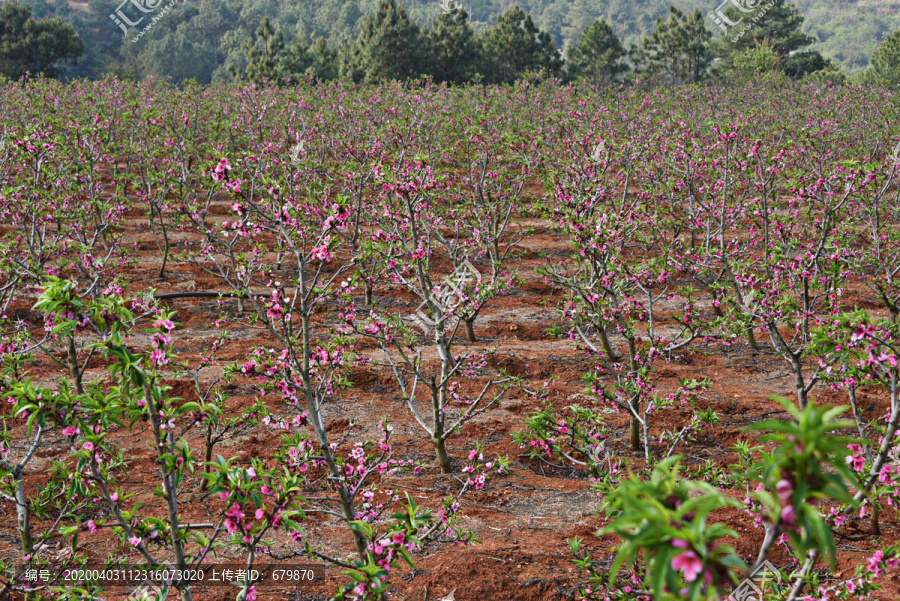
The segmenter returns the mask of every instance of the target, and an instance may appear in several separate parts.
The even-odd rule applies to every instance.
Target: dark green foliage
[[[585,31],[578,44],[570,47],[567,53],[567,70],[570,78],[584,77],[588,79],[595,85],[605,85],[611,82],[619,75],[629,69],[623,60],[626,55],[625,50],[609,23],[604,19],[599,19]]]
[[[783,66],[781,57],[773,50],[771,46],[764,44],[760,44],[737,54],[733,57],[733,66],[735,71],[748,75],[767,73],[777,71],[781,71]]]
[[[281,56],[284,51],[284,43],[282,34],[273,28],[268,17],[264,17],[257,31],[255,40],[249,40],[243,45],[248,64],[243,74],[234,69],[231,74],[236,77],[240,76],[259,85],[265,81],[277,81],[280,70]]]
[[[485,40],[486,49],[492,66],[491,79],[497,83],[511,83],[527,72],[540,71],[553,76],[561,75],[562,60],[552,38],[546,31],[538,30],[531,17],[518,6],[500,15],[497,23],[487,34]]]
[[[713,58],[710,52],[710,42],[712,35],[705,25],[703,16],[698,9],[686,15],[672,5],[670,9],[670,18],[667,22],[660,17],[650,37],[645,38],[641,48],[637,55],[637,60],[642,66],[641,72],[651,76],[660,76],[673,85],[697,81],[704,75]]]
[[[785,58],[783,67],[785,74],[793,78],[797,78],[826,69],[831,65],[831,61],[823,57],[818,51],[810,50],[805,50],[794,54]]]
[[[870,70],[872,78],[879,82],[889,86],[895,89],[900,87],[900,29],[890,34],[880,45],[872,57]]]
[[[814,51],[802,51],[786,57],[778,55],[770,44],[762,43],[734,56],[730,75],[737,78],[759,74],[773,73],[797,79],[809,77],[813,75],[812,79],[823,84],[829,81],[836,84],[841,84],[846,80],[846,76],[835,64]]]
[[[119,3],[111,0],[88,0],[86,11],[72,10],[67,2],[48,3],[44,0],[32,3],[32,14],[35,19],[58,18],[63,22],[73,26],[84,45],[84,52],[78,56],[77,64],[70,64],[60,76],[61,78],[82,77],[101,77],[106,70],[102,67],[113,60],[117,63],[123,39],[121,35],[115,33],[116,28],[109,17]],[[121,71],[125,71],[125,66],[116,64]],[[113,30],[108,29],[112,26]]]
[[[345,53],[340,70],[340,75],[358,82],[375,83],[393,80],[408,80],[422,75],[424,71],[421,34],[418,25],[411,20],[404,5],[398,3],[394,0],[381,0],[376,11],[365,16],[360,22],[360,34],[358,39]]]
[[[428,71],[437,82],[463,83],[474,80],[483,61],[483,46],[468,21],[468,14],[463,8],[450,13],[441,13],[432,26],[424,35],[427,52]]]
[[[201,83],[229,78],[230,67],[243,71],[247,65],[242,46],[252,36],[264,16],[268,17],[273,27],[282,32],[286,49],[297,43],[299,48],[310,51],[307,40],[327,39],[330,49],[349,48],[359,35],[362,17],[378,9],[378,0],[184,0],[163,15],[143,38],[134,44],[130,39],[149,19],[124,36],[110,17],[122,0],[88,0],[87,11],[71,9],[66,1],[32,0],[32,13],[36,19],[57,17],[73,26],[85,45],[85,53],[63,74],[68,77],[99,77],[108,72],[131,73],[138,77],[153,73],[181,82],[184,73],[194,73]],[[658,17],[667,18],[670,3],[687,14],[699,5],[689,0],[517,0],[524,12],[531,16],[534,27],[547,33],[557,48],[576,47],[584,32],[599,18],[605,18],[624,46],[640,45],[643,38],[651,35]],[[900,13],[884,10],[880,0],[869,3],[839,3],[835,0],[796,0],[797,12],[806,18],[800,35],[810,35],[818,41],[808,48],[835,60],[851,71],[866,69],[873,51],[889,32],[900,27]],[[469,23],[478,36],[495,26],[500,14],[514,4],[497,0],[460,0],[469,15]],[[425,27],[435,27],[442,12],[439,0],[423,1],[395,0],[406,2],[409,19]],[[335,64],[314,71],[328,78],[335,77]],[[456,74],[438,69],[436,75],[452,81]],[[123,10],[135,19],[140,16],[130,3]],[[756,45],[757,41],[745,36],[743,51]],[[718,4],[710,0],[698,6],[706,12]],[[707,25],[719,34],[711,21]],[[163,46],[170,54],[163,58]],[[171,35],[164,44],[156,43]],[[487,74],[482,65],[476,70]]]
[[[585,36],[601,18],[622,45],[641,48],[643,53],[632,57],[643,80],[653,74],[653,83],[667,85],[693,81],[706,70],[702,54],[683,52],[674,72],[667,44],[678,40],[655,40],[661,52],[653,62],[643,40],[654,34],[659,16],[671,27],[670,2],[685,15],[681,33],[692,33],[698,46],[702,46],[709,26],[716,35],[720,30],[690,12],[697,4],[688,0],[551,0],[521,0],[517,8],[496,0],[463,0],[466,10],[443,14],[440,2],[393,1],[393,12],[402,14],[412,29],[422,26],[418,45],[398,52],[389,48],[361,53],[357,44],[363,23],[383,10],[379,0],[184,0],[162,14],[152,12],[124,35],[110,17],[121,3],[114,0],[88,0],[88,11],[72,10],[66,1],[32,0],[34,19],[55,18],[72,25],[85,47],[76,64],[62,71],[62,62],[52,67],[58,77],[101,77],[108,73],[136,79],[152,73],[180,82],[190,78],[202,83],[229,79],[234,72],[243,73],[250,67],[244,48],[265,16],[283,38],[283,59],[279,76],[294,81],[307,78],[334,79],[341,74],[356,81],[380,81],[396,77],[407,79],[430,73],[436,81],[460,83],[469,81],[510,82],[533,70],[556,76],[563,75],[558,48],[567,47],[565,75],[585,77],[596,84],[622,77],[616,59],[606,68],[603,52],[619,53],[598,35],[587,47]],[[869,4],[839,4],[827,0],[824,8],[810,0],[796,0],[796,7],[785,0],[777,0],[746,33],[742,31],[755,13],[743,13],[733,6],[728,9],[731,19],[746,18],[719,40],[712,40],[708,54],[720,58],[716,71],[725,77],[740,77],[747,69],[734,69],[733,58],[762,43],[772,45],[779,57],[780,71],[798,79],[812,73],[827,73],[827,79],[844,78],[827,56],[852,71],[864,69],[880,40],[900,25],[900,14],[879,13]],[[152,29],[138,39],[134,36],[157,15]],[[376,69],[375,63],[392,63],[400,57],[395,69]],[[401,39],[410,32],[393,31],[386,38]],[[140,15],[126,6],[125,12],[136,20]],[[875,82],[874,71],[868,71],[864,80]],[[702,10],[713,9],[715,2],[699,5]],[[760,9],[769,5],[766,0],[756,3]],[[683,29],[690,22],[694,32]]]
[[[326,81],[338,78],[337,63],[337,52],[329,46],[326,40],[320,36],[312,46],[308,45],[305,36],[295,39],[293,43],[285,49],[281,64],[282,76],[287,77],[290,81],[295,82],[307,77],[313,80],[319,80]]]
[[[802,48],[817,41],[815,37],[805,34],[800,30],[805,18],[799,15],[795,6],[782,0],[775,0],[772,5],[765,4],[753,13],[743,13],[734,6],[729,6],[725,13],[730,20],[739,24],[728,30],[727,34],[718,39],[714,45],[714,52],[721,60],[721,71],[731,71],[734,67],[734,58],[739,55],[761,45],[769,47],[779,59],[781,68],[787,75],[797,78],[827,68],[829,63],[819,52],[812,50],[796,52]]]
[[[743,19],[735,28],[729,30],[728,34],[720,39],[718,46],[723,56],[735,51],[743,51],[766,41],[779,56],[786,56],[790,53],[816,41],[814,37],[804,34],[801,30],[804,18],[797,13],[797,7],[782,0],[777,0],[765,11],[761,6],[759,11],[751,14],[741,13],[736,7],[730,6],[726,13],[733,21],[737,22]],[[750,19],[759,14],[758,20],[754,24]],[[752,26],[746,31],[741,33],[747,25]]]
[[[73,27],[57,18],[36,20],[32,15],[30,4],[21,5],[14,1],[4,3],[0,8],[0,74],[11,79],[19,79],[27,72],[55,78],[63,69],[64,62],[75,62],[84,50],[84,45]]]
[[[310,27],[310,31],[305,32],[312,37],[327,37],[334,41],[344,38],[354,39],[357,34],[357,25],[364,13],[356,0],[316,0],[315,2],[299,3],[304,7],[302,19],[304,26]]]
[[[160,39],[151,39],[146,41],[147,49],[145,53],[145,66],[151,72],[166,72],[179,81],[195,79],[199,82],[209,83],[209,75],[215,67],[215,52],[209,42],[196,31],[190,31],[167,33]],[[178,56],[182,59],[176,62],[171,61],[171,56]]]
[[[285,45],[282,34],[274,28],[267,17],[263,17],[262,23],[257,31],[255,40],[247,41],[243,46],[247,67],[242,71],[232,64],[230,70],[233,77],[240,77],[258,84],[267,82],[279,85],[294,84],[307,78],[314,80],[328,80],[337,78],[337,53],[329,47],[325,38],[319,38],[314,45],[310,46],[305,35],[297,36],[290,45]]]

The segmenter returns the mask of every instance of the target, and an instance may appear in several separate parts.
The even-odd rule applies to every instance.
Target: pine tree
[[[327,40],[323,37],[319,37],[308,51],[308,55],[311,60],[311,64],[307,70],[315,79],[325,81],[333,80],[338,78],[337,52],[329,46]]]
[[[492,80],[498,83],[510,83],[529,71],[542,71],[555,77],[561,73],[562,63],[558,50],[547,32],[538,30],[531,18],[517,5],[499,16],[497,23],[487,34],[485,41],[487,52],[492,64]]]
[[[421,46],[421,35],[418,25],[409,18],[406,7],[393,0],[381,0],[377,10],[363,17],[360,21],[360,34],[356,42],[342,53],[341,76],[366,83],[377,83],[392,80],[405,80],[419,77],[424,70]]]
[[[686,16],[674,6],[670,6],[670,19],[666,22],[661,16],[657,21],[656,27],[648,38],[644,38],[641,50],[638,54],[638,60],[644,64],[643,71],[650,75],[664,75],[672,85],[697,81],[704,75],[712,60],[709,45],[712,35],[705,26],[703,14],[698,9]]]
[[[622,60],[626,55],[626,51],[610,25],[605,19],[598,19],[586,30],[576,46],[570,46],[567,53],[567,70],[571,78],[584,77],[590,80],[595,85],[606,85],[613,81],[618,75],[628,70],[628,66]]]
[[[275,29],[269,20],[268,16],[264,16],[259,27],[256,32],[256,39],[247,40],[242,47],[247,59],[247,69],[242,73],[232,67],[231,73],[233,77],[241,77],[255,83],[260,84],[266,81],[270,83],[281,84],[280,77],[281,72],[280,65],[285,46],[281,32]]]
[[[801,48],[816,41],[815,37],[804,34],[800,29],[804,21],[804,17],[798,14],[796,7],[783,0],[772,0],[771,4],[767,3],[751,13],[742,12],[737,7],[729,6],[725,13],[729,20],[737,24],[713,44],[713,53],[721,59],[720,69],[726,71],[732,70],[735,56],[762,45],[769,46],[780,59],[783,71],[790,76],[797,77],[825,68],[829,63],[817,51],[797,52]]]
[[[895,89],[900,87],[900,29],[888,35],[875,51],[871,59],[870,66],[870,74],[874,80]]]
[[[352,81],[356,83],[362,82],[365,77],[365,73],[362,68],[361,50],[359,45],[344,37],[338,47],[337,56],[338,74],[339,78]]]
[[[32,16],[30,4],[21,5],[14,1],[0,5],[0,74],[16,81],[27,72],[34,74],[42,74],[48,77],[57,77],[64,69],[64,64],[68,62],[74,63],[84,50],[84,45],[73,27],[57,18],[36,20]]]
[[[351,37],[355,37],[357,30],[357,25],[362,15],[357,2],[351,0],[342,4],[337,21],[332,28],[332,35],[343,35]]]
[[[473,80],[483,59],[482,45],[468,21],[468,13],[461,8],[451,13],[442,13],[435,21],[431,29],[425,33],[425,45],[427,52],[428,71],[437,82],[463,83]]]
[[[291,44],[285,47],[282,54],[279,58],[277,68],[280,76],[289,78],[292,83],[304,79],[307,74],[311,70],[313,63],[313,58],[309,50],[308,37],[304,33],[295,37]]]

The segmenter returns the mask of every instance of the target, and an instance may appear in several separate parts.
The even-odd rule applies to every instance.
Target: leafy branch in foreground
[[[724,496],[707,483],[682,479],[679,475],[681,456],[674,456],[657,463],[648,480],[633,474],[617,484],[603,483],[596,486],[605,497],[603,509],[612,522],[597,532],[598,535],[617,534],[623,539],[607,575],[587,563],[579,568],[590,571],[589,586],[595,594],[596,587],[603,584],[614,589],[619,571],[626,565],[632,567],[642,564],[647,573],[644,582],[652,588],[644,594],[631,589],[630,595],[652,595],[654,599],[712,599],[735,582],[735,570],[744,568],[745,564],[730,545],[719,544],[722,538],[738,538],[737,532],[722,523],[707,524],[709,513],[719,509],[739,506],[738,502]],[[570,547],[577,555],[578,543],[570,540]]]

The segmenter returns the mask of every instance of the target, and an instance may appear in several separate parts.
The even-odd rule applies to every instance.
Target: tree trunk
[[[720,306],[715,303],[720,299],[715,293],[710,293],[713,301],[713,311],[717,317],[724,317],[724,313],[722,311]]]
[[[466,330],[467,338],[470,343],[478,342],[474,331],[474,323],[475,319],[474,317],[470,319],[464,319],[465,326]]]
[[[747,335],[747,339],[750,346],[753,351],[758,351],[759,349],[758,344],[754,335],[752,325],[746,329]]]
[[[859,408],[856,397],[856,390],[852,387],[848,387],[848,394],[851,404],[852,409],[857,426],[858,432],[861,439],[865,439],[865,426]],[[868,459],[870,463],[874,463],[874,458],[870,446],[866,445],[864,448]]]
[[[447,406],[444,402],[446,393],[446,383],[439,388],[436,384],[436,378],[432,376],[430,388],[432,399],[432,415],[433,423],[432,440],[436,453],[436,457],[441,467],[442,473],[447,474],[453,472],[449,456],[446,450],[445,435],[444,410]],[[438,347],[443,363],[441,371],[441,379],[447,378],[448,366],[447,359],[450,355],[449,350],[439,342]]]
[[[30,529],[30,511],[27,498],[25,492],[24,481],[21,468],[17,467],[13,472],[13,476],[16,484],[15,497],[17,516],[17,523],[23,557],[32,554],[33,550],[33,541]],[[25,601],[33,601],[38,598],[36,593],[28,593],[24,597]]]
[[[640,451],[641,424],[638,418],[640,406],[640,395],[636,394],[629,402],[631,419],[630,424],[630,442],[632,451]],[[638,369],[636,343],[634,338],[629,337],[628,342],[630,358],[631,373],[637,373]]]
[[[204,457],[204,473],[209,469],[207,464],[211,462],[213,449],[213,444],[212,440],[213,434],[213,427],[210,423],[207,428]],[[208,487],[209,480],[202,478],[200,490],[201,493],[205,492]]]
[[[602,346],[605,352],[611,361],[616,362],[619,360],[619,357],[612,348],[607,334],[604,326],[599,329],[599,334]]]
[[[877,500],[873,500],[872,505],[872,518],[871,516],[872,534],[875,535],[881,535],[882,533],[880,529],[879,518],[880,509]]]
[[[162,261],[158,277],[161,279],[165,277],[165,268],[166,268],[170,245],[165,225],[162,225],[163,236],[164,240],[164,247]],[[160,218],[162,223],[162,216],[160,212]]]
[[[74,341],[74,336],[69,336],[68,341],[68,359],[70,371],[74,381],[78,394],[84,394],[85,392],[82,381],[81,372],[79,368]]]
[[[313,428],[319,443],[319,448],[332,475],[338,476],[342,473],[334,461],[327,435],[321,425],[321,416],[313,402],[308,402],[307,408]],[[352,497],[342,483],[335,486],[339,499],[344,517],[348,524],[356,519],[355,510]],[[367,560],[366,542],[363,536],[353,529],[353,536],[356,549],[359,559],[364,562]]]
[[[799,405],[801,409],[805,409],[808,401],[808,395],[802,375],[802,365],[799,360],[800,359],[795,358],[792,363],[795,374],[795,381]]]
[[[33,549],[33,541],[30,529],[30,511],[25,491],[24,481],[21,469],[16,469],[13,474],[16,485],[16,501],[17,521],[23,555],[28,555],[32,553]]]
[[[432,439],[436,452],[436,457],[441,467],[441,472],[444,474],[448,474],[452,472],[452,467],[448,453],[447,453],[444,439],[439,437],[435,437]]]
[[[145,382],[143,386],[145,400],[149,413],[156,449],[157,458],[156,463],[160,470],[160,478],[164,493],[163,498],[165,502],[168,520],[167,527],[170,539],[169,544],[174,554],[175,568],[182,571],[187,569],[187,563],[184,551],[184,538],[180,528],[179,521],[176,479],[173,472],[169,472],[164,456],[172,452],[174,448],[174,433],[162,431],[160,420],[157,414],[158,409],[149,385]],[[182,580],[178,580],[175,586],[179,593],[182,601],[192,601],[190,582],[186,583]]]
[[[632,451],[640,451],[641,447],[640,438],[640,434],[641,426],[639,420],[632,414],[630,424],[630,443]],[[633,407],[636,412],[638,407]]]
[[[653,457],[651,453],[649,441],[650,441],[648,412],[645,412],[644,416],[644,420],[642,424],[643,430],[643,440],[645,459],[647,467],[650,468],[653,466]]]
[[[102,229],[101,234],[101,238],[105,251],[109,251],[109,246],[107,234],[107,228],[103,228],[101,224],[103,221],[102,214],[99,208],[95,204],[94,209],[95,216],[97,217],[97,221],[96,221],[98,229]]]

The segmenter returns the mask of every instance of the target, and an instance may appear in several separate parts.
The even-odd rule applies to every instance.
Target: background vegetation
[[[440,1],[410,0],[407,5],[382,0],[189,0],[177,2],[142,35],[136,37],[149,18],[124,34],[109,16],[120,6],[116,0],[62,1],[33,0],[30,5],[35,23],[54,18],[54,27],[70,26],[78,36],[75,42],[68,31],[57,48],[42,51],[63,67],[62,77],[100,78],[110,72],[133,80],[154,74],[179,82],[193,78],[203,84],[243,75],[249,78],[310,76],[319,79],[347,78],[368,81],[429,75],[440,81],[509,82],[530,70],[543,70],[560,77],[586,76],[596,82],[655,75],[666,61],[681,63],[659,82],[690,82],[718,69],[719,73],[780,69],[793,78],[823,71],[832,81],[846,76],[895,82],[895,71],[883,67],[897,60],[881,56],[883,68],[866,71],[878,46],[900,27],[900,11],[895,0],[854,3],[814,0],[801,0],[794,5],[777,0],[755,27],[736,44],[725,41],[709,14],[718,4],[710,1],[664,0],[463,0],[453,14],[443,15]],[[0,15],[0,72],[11,78],[20,77],[23,64],[11,65],[3,57],[22,47],[21,22],[8,1]],[[30,61],[30,71],[55,74],[38,60]],[[122,10],[136,19],[140,13],[129,3]]]

